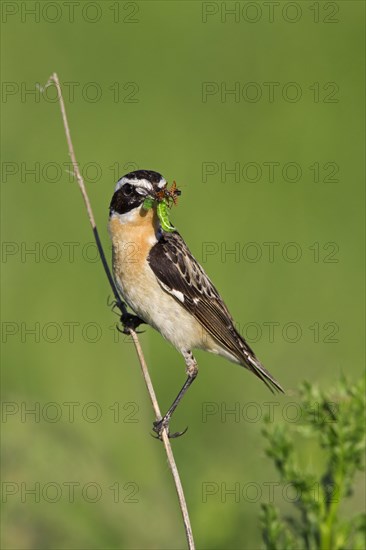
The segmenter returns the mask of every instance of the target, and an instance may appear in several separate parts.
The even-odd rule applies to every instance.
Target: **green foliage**
[[[352,386],[346,379],[342,379],[336,389],[324,392],[305,381],[300,389],[301,418],[291,429],[285,424],[270,425],[268,417],[263,432],[268,442],[267,454],[273,461],[280,475],[282,483],[291,484],[296,492],[295,506],[297,510],[290,518],[281,518],[277,509],[271,504],[262,504],[261,523],[265,547],[272,550],[301,549],[309,549],[336,550],[346,548],[360,549],[365,548],[366,516],[361,514],[347,520],[339,518],[339,508],[343,500],[352,494],[352,486],[356,472],[363,468],[365,437],[364,423],[365,405],[365,387],[363,379]],[[320,474],[306,471],[296,443],[298,436],[308,438],[312,444],[316,442],[325,464],[324,470]]]

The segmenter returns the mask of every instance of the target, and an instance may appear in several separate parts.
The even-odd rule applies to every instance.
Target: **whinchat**
[[[168,182],[158,173],[148,170],[137,170],[118,179],[110,205],[109,230],[112,241],[113,257],[113,271],[116,284],[123,298],[137,315],[140,321],[149,324],[158,331],[183,355],[186,366],[187,380],[166,415],[159,421],[154,423],[154,429],[160,438],[163,429],[168,429],[170,419],[180,400],[197,375],[198,369],[192,350],[197,348],[220,355],[247,368],[259,378],[273,391],[283,391],[282,387],[263,366],[247,343],[235,328],[233,320],[224,302],[202,267],[192,255],[180,234],[175,230],[166,231],[158,216],[157,205]],[[154,206],[148,209],[143,208],[149,198]],[[178,432],[169,436],[176,437],[184,432]]]

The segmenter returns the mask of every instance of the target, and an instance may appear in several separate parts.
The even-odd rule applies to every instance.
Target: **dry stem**
[[[68,148],[72,163],[74,174],[76,178],[84,200],[90,222],[103,265],[118,306],[120,307],[121,311],[126,311],[126,307],[120,297],[109,268],[98,233],[91,205],[85,186],[84,181],[79,169],[72,142],[60,83],[57,75],[55,72],[50,78],[47,85],[54,83],[56,87],[61,110]],[[170,467],[172,472],[182,514],[189,549],[194,550],[195,547],[191,525],[187,506],[182,485],[166,429],[162,431],[162,439]],[[135,331],[129,330],[134,343],[147,389],[154,409],[156,420],[160,420],[162,416],[160,410],[152,383],[146,363],[139,340]]]

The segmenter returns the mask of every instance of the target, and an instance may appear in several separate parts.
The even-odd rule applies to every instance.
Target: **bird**
[[[185,362],[187,379],[165,416],[153,423],[153,429],[157,438],[161,439],[163,430],[172,438],[181,436],[185,431],[170,433],[169,422],[180,401],[198,374],[198,366],[192,350],[201,349],[223,357],[246,368],[266,384],[272,392],[284,392],[282,387],[257,358],[253,350],[235,328],[234,320],[219,293],[200,264],[191,253],[183,238],[174,227],[165,230],[157,211],[158,199],[167,187],[167,180],[157,171],[139,169],[126,174],[117,181],[110,204],[108,228],[112,244],[112,264],[115,283],[124,300],[136,315],[122,316],[121,321],[134,330],[143,322],[155,329],[180,352]],[[146,200],[154,207],[146,208]]]

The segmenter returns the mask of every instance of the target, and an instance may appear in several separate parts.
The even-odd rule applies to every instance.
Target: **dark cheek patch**
[[[109,210],[111,214],[112,211],[122,214],[126,213],[142,204],[143,200],[143,197],[139,195],[134,193],[128,196],[124,196],[122,189],[122,188],[117,191],[114,194],[111,201]]]

